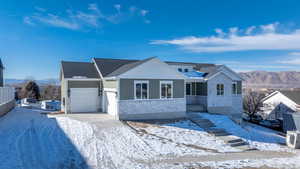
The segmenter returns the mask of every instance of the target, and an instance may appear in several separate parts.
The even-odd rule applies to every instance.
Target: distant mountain
[[[244,72],[238,73],[244,78],[245,82],[244,83],[246,87],[253,88],[300,88],[300,72],[292,71],[275,72],[259,71],[252,71],[250,72]]]
[[[59,83],[60,83],[58,79],[44,79],[42,80],[35,80],[38,84],[39,85],[50,85],[48,84],[55,85],[59,85]],[[4,79],[6,85],[15,85],[19,84],[24,83],[25,80],[23,79]]]

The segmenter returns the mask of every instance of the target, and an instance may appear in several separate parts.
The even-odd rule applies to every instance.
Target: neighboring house
[[[300,111],[300,91],[294,91],[290,90],[292,91],[276,91],[267,96],[262,100],[263,104],[262,110],[260,113],[264,119],[273,120],[278,119],[282,120],[283,116],[283,114],[287,113],[291,113],[295,112]]]
[[[4,85],[4,74],[3,76],[4,68],[3,64],[0,57],[0,87],[3,87]]]
[[[236,73],[224,65],[205,64],[182,62],[164,62],[155,57],[142,60],[109,59],[99,58],[95,58],[90,62],[67,62],[63,61],[61,65],[61,72],[60,76],[62,93],[62,110],[66,113],[89,112],[105,112],[114,116],[118,119],[159,119],[178,118],[185,117],[187,108],[191,105],[197,105],[201,106],[203,110],[213,113],[220,113],[240,116],[242,112],[242,78]]]

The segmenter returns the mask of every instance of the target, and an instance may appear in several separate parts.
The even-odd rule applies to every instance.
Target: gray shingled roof
[[[94,60],[103,77],[107,77],[107,76],[121,67],[127,64],[131,64],[132,63],[140,61],[138,60],[132,60],[118,59],[114,59],[98,58],[94,58]]]
[[[106,76],[106,77],[110,77],[117,76],[130,70],[131,69],[135,68],[133,67],[137,67],[137,66],[142,64],[154,58],[155,57],[152,57],[150,58],[138,61],[133,62],[128,64],[126,64],[120,67]]]
[[[103,77],[110,77],[117,76],[141,64],[153,58],[153,57],[143,60],[136,60],[116,59],[98,58],[94,58],[95,61],[102,74]],[[185,62],[178,62],[166,61],[167,64],[172,65],[183,65],[181,64],[190,65],[194,65],[196,69],[196,70],[201,71],[207,73],[207,75],[212,75],[213,73],[216,69],[216,65],[214,64],[199,63]],[[209,68],[211,69],[206,69]]]
[[[96,68],[93,63],[85,62],[71,62],[63,61],[61,62],[62,68],[62,72],[64,76],[64,78],[71,78],[75,76],[81,76],[89,78],[100,78],[99,73],[98,73]]]
[[[280,91],[281,93],[293,101],[299,105],[300,105],[300,91]]]

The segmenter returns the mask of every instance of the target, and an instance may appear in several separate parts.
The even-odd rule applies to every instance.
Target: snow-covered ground
[[[260,167],[266,165],[276,164],[276,167],[283,168],[298,168],[299,156],[287,158],[244,160],[225,160],[230,158],[230,153],[223,154],[219,152],[231,152],[236,150],[226,145],[221,141],[207,134],[198,127],[189,121],[182,121],[155,125],[143,126],[135,126],[142,131],[137,132],[121,122],[116,122],[110,127],[103,128],[96,124],[73,119],[68,117],[58,116],[51,118],[40,114],[41,110],[27,109],[18,107],[0,119],[0,169],[82,169],[86,168],[93,169],[108,168],[115,169],[120,168],[124,169],[171,168],[188,168],[191,166],[196,166],[200,167],[207,166],[217,168],[241,168],[245,166],[249,166]],[[215,161],[215,155],[224,155],[226,159]],[[264,141],[251,139],[259,144]],[[206,161],[201,162],[202,157],[206,157]]]
[[[285,137],[281,136],[276,133],[276,131],[263,127],[249,123],[245,123],[240,126],[235,123],[225,115],[217,115],[204,113],[200,113],[202,117],[208,119],[214,123],[218,128],[223,128],[228,132],[243,139],[249,143],[251,148],[256,148],[260,150],[273,151],[292,151],[292,150],[286,147],[280,145],[285,143]]]
[[[143,140],[155,150],[163,154],[168,154],[172,152],[174,156],[187,155],[211,155],[215,154],[219,152],[239,152],[240,150],[231,147],[225,144],[224,141],[218,139],[212,136],[199,127],[195,124],[188,120],[182,120],[172,123],[157,124],[153,125],[149,124],[144,127],[138,123],[130,122],[129,124],[139,131],[144,131],[140,135]]]

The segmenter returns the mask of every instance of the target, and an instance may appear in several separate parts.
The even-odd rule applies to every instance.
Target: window
[[[182,68],[178,68],[178,71],[181,72],[182,72]]]
[[[220,95],[218,96],[223,95],[224,95],[224,84],[217,84],[217,95]]]
[[[191,83],[186,83],[186,95],[191,95]]]
[[[237,83],[235,82],[233,82],[232,87],[232,94],[236,95],[237,93]]]
[[[173,82],[171,81],[161,81],[160,84],[160,98],[163,99],[172,98],[173,96]]]
[[[184,72],[188,72],[188,69],[184,69]]]
[[[135,99],[148,99],[148,92],[149,94],[148,87],[148,81],[134,81],[135,85],[134,83],[135,87]]]

